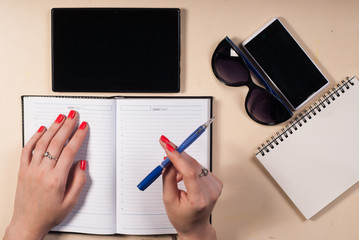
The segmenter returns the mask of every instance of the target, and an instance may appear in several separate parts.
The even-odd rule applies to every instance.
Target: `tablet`
[[[54,8],[51,13],[52,29],[52,90],[58,92],[179,92],[180,88],[180,10],[173,8]]]
[[[330,84],[323,74],[285,27],[278,18],[273,18],[255,33],[242,43],[246,51],[260,68],[274,88],[283,96],[292,109],[297,110],[305,104]]]

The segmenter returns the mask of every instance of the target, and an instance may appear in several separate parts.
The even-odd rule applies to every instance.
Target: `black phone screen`
[[[180,10],[173,8],[71,8],[53,8],[52,13],[52,75],[53,91],[88,92],[179,92],[180,88]]]
[[[274,84],[289,102],[292,106],[295,109],[328,83],[328,81],[316,66],[292,37],[278,19],[276,19],[267,27],[247,43],[244,46],[245,48]]]

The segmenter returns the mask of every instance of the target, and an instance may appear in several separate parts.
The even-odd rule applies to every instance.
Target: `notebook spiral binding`
[[[256,155],[260,154],[263,156],[268,153],[278,145],[309,121],[330,104],[338,98],[343,93],[348,89],[350,89],[350,86],[354,85],[354,82],[351,81],[354,77],[348,77],[340,83],[330,89],[327,93],[322,96],[308,108],[301,113],[292,120],[283,128],[274,135],[264,143],[259,146]]]

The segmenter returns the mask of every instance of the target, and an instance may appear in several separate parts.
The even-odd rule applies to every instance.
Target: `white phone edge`
[[[302,107],[312,99],[320,92],[324,89],[329,85],[329,81],[323,73],[309,56],[306,52],[297,41],[280,20],[280,19],[276,17],[271,19],[255,32],[252,35],[242,42],[242,46],[250,57],[265,75],[266,77],[280,94],[290,106],[293,110],[298,110]],[[258,63],[246,48],[246,44],[259,34],[266,28],[276,20],[278,20],[280,23],[298,45],[318,70],[320,72],[327,82],[326,84],[325,84],[319,89],[314,93],[308,97],[308,98],[295,108],[292,104],[281,91],[267,74]]]

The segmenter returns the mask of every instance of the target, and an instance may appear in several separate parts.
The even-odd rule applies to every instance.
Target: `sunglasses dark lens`
[[[271,125],[278,124],[285,121],[289,119],[292,115],[286,108],[279,100],[264,89],[258,87],[251,90],[248,94],[246,100],[246,108],[247,112],[251,118],[258,122],[262,124]]]
[[[212,57],[212,67],[215,74],[218,79],[225,84],[231,86],[239,86],[244,84],[249,81],[250,74],[248,69],[241,56],[231,56],[231,47],[227,41],[223,40],[218,46],[214,53]]]

